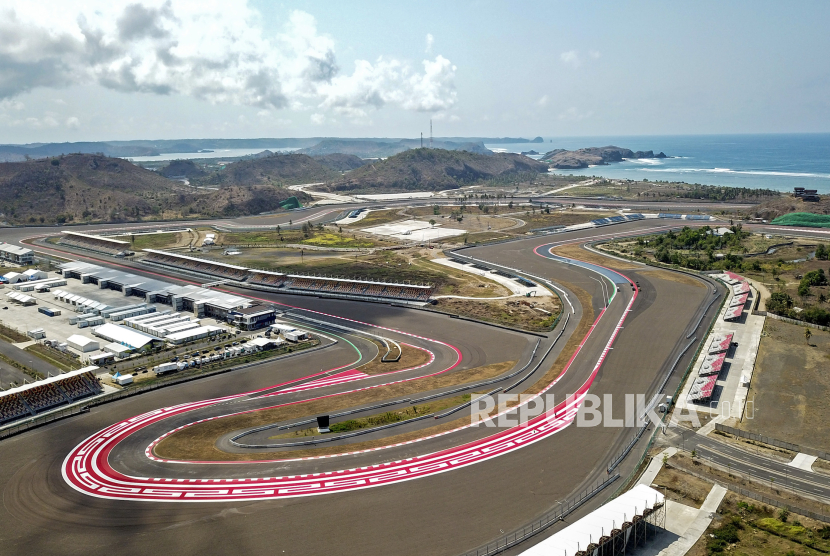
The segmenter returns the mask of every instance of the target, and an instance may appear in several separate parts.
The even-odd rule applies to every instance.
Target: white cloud
[[[560,59],[565,63],[573,66],[574,67],[578,67],[582,64],[577,50],[570,50],[560,54]]]
[[[310,120],[313,124],[317,125],[321,125],[325,123],[326,119],[325,115],[320,113],[315,113],[310,116]]]
[[[78,118],[74,116],[67,118],[67,119],[65,123],[66,127],[70,129],[78,129],[80,126],[80,122],[79,118]]]
[[[546,107],[550,100],[548,95],[543,95],[537,102],[537,104],[541,107]]]
[[[426,47],[425,51],[427,54],[431,54],[434,42],[434,38],[432,34],[428,33],[426,36]]]
[[[373,64],[365,60],[358,60],[353,74],[349,76],[338,76],[320,87],[323,98],[320,107],[325,110],[331,109],[353,117],[364,117],[368,108],[380,108],[388,104],[397,105],[407,110],[423,112],[435,112],[448,109],[455,105],[456,97],[454,82],[456,67],[448,60],[439,54],[434,60],[423,60],[424,73],[417,73],[407,64],[397,60],[380,58]]]
[[[598,51],[593,50],[589,51],[589,56],[593,59],[598,59],[601,57],[601,53]]]
[[[365,115],[365,108],[392,105],[415,111],[439,111],[455,104],[454,65],[440,55],[423,62],[423,72],[415,71],[404,61],[380,57],[374,64],[358,59],[354,73],[344,76],[336,59],[334,39],[318,31],[315,17],[295,9],[275,35],[263,29],[261,14],[242,0],[191,2],[184,0],[142,0],[128,5],[102,0],[53,2],[49,4],[0,0],[0,99],[8,99],[37,88],[56,88],[93,83],[113,90],[164,95],[183,95],[213,103],[243,105],[269,109],[300,110],[314,105],[356,115]],[[432,46],[433,36],[427,35],[427,48]]]
[[[0,101],[0,108],[4,111],[11,110],[20,111],[25,108],[25,104],[19,100],[11,99],[4,99]]]

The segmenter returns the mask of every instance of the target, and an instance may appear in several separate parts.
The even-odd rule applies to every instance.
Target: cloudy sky
[[[250,0],[141,0],[137,3],[98,0],[25,2],[0,0],[0,143],[216,137],[375,136],[416,137],[434,120],[436,136],[550,136],[808,132],[830,132],[830,2],[563,2],[539,1],[307,2],[279,3]]]

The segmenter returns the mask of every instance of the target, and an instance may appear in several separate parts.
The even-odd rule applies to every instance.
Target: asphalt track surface
[[[98,463],[111,466],[114,474],[173,479],[154,485],[167,493],[212,491],[207,500],[229,495],[242,479],[257,486],[229,501],[186,503],[122,500],[123,492],[97,498],[66,483],[64,461],[84,440],[117,423],[163,408],[231,397],[249,409],[283,400],[297,400],[355,389],[355,380],[267,397],[247,394],[329,369],[350,370],[356,358],[356,349],[341,341],[335,346],[274,365],[266,364],[167,388],[91,409],[89,413],[33,430],[0,442],[0,484],[3,488],[0,554],[108,553],[115,549],[124,554],[197,553],[402,554],[453,554],[465,551],[528,522],[585,485],[605,475],[605,466],[629,440],[631,429],[569,426],[572,410],[540,417],[535,426],[523,430],[468,428],[432,439],[368,453],[313,460],[222,464],[176,463],[146,459],[146,447],[167,429],[224,412],[213,402],[188,415],[181,412],[131,435]],[[686,336],[710,299],[712,287],[659,278],[646,267],[619,271],[627,279],[604,312],[606,291],[594,270],[548,258],[551,238],[535,238],[465,251],[470,255],[546,277],[565,290],[580,288],[591,294],[594,315],[602,314],[567,371],[551,389],[558,398],[590,389],[591,394],[653,393],[668,365],[688,343]],[[526,362],[537,338],[427,312],[376,304],[259,293],[255,296],[314,311],[319,317],[367,331],[383,325],[391,336],[434,352],[435,360],[425,367],[399,374],[395,379],[472,368],[501,361]],[[373,464],[372,473],[404,470],[408,481],[394,475],[382,486],[336,484],[326,488],[325,479],[310,477],[302,483],[338,492],[316,496],[296,496],[297,492],[277,492],[291,474],[331,473],[336,478]],[[466,449],[470,455],[493,435],[501,435],[499,455],[474,454],[464,465],[417,469],[417,463],[397,461]],[[557,243],[582,242],[594,236],[642,233],[655,227],[654,221],[641,222],[554,236]],[[531,386],[557,356],[583,314],[574,294],[567,296],[575,303],[573,319],[543,366],[522,387]],[[502,437],[533,434],[534,438],[507,447]],[[4,230],[7,240],[33,235],[32,230]],[[215,478],[234,481],[232,489],[202,482]],[[390,379],[376,376],[357,380],[374,386]],[[680,375],[676,372],[666,391],[673,392]],[[613,416],[622,417],[622,407],[614,405]],[[634,291],[627,278],[641,285]],[[356,348],[365,355],[368,343]],[[541,344],[549,347],[553,334]]]

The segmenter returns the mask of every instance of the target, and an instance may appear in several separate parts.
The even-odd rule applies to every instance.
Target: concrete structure
[[[0,245],[0,259],[14,263],[23,266],[33,264],[34,260],[34,255],[32,250],[30,249],[3,242]]]
[[[265,306],[258,305],[250,307],[231,311],[228,314],[228,321],[244,330],[254,330],[266,327],[273,323],[276,317],[276,310]]]

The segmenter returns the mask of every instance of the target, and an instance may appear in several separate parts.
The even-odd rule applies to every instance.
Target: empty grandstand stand
[[[77,232],[61,231],[64,235],[59,239],[58,243],[82,249],[111,255],[120,257],[129,256],[134,254],[130,248],[131,244],[128,242],[89,234],[85,234]]]
[[[726,321],[731,321],[736,320],[740,318],[743,312],[743,306],[736,306],[727,308],[723,318]]]
[[[700,376],[718,375],[722,370],[726,354],[725,352],[718,354],[706,356],[698,372]]]
[[[284,283],[286,277],[284,274],[267,272],[265,271],[253,271],[253,269],[248,277],[247,282],[251,284],[274,287],[281,287]]]
[[[249,269],[242,267],[187,256],[149,249],[144,249],[147,254],[143,259],[143,262],[165,265],[182,270],[193,273],[213,276],[236,281],[243,281],[248,277]]]
[[[706,403],[710,401],[717,383],[718,375],[717,374],[709,376],[696,378],[692,386],[689,394],[687,400],[694,403]]]
[[[724,352],[728,350],[735,334],[730,332],[731,333],[722,333],[716,334],[712,339],[708,350],[708,354],[716,354]]]
[[[749,293],[741,293],[743,294],[733,296],[733,297],[730,303],[730,307],[734,307],[738,306],[743,307],[748,299]]]
[[[4,423],[32,415],[42,411],[86,397],[100,393],[102,389],[97,379],[92,373],[99,367],[90,366],[61,375],[47,378],[32,384],[27,384],[0,392],[0,423]]]

